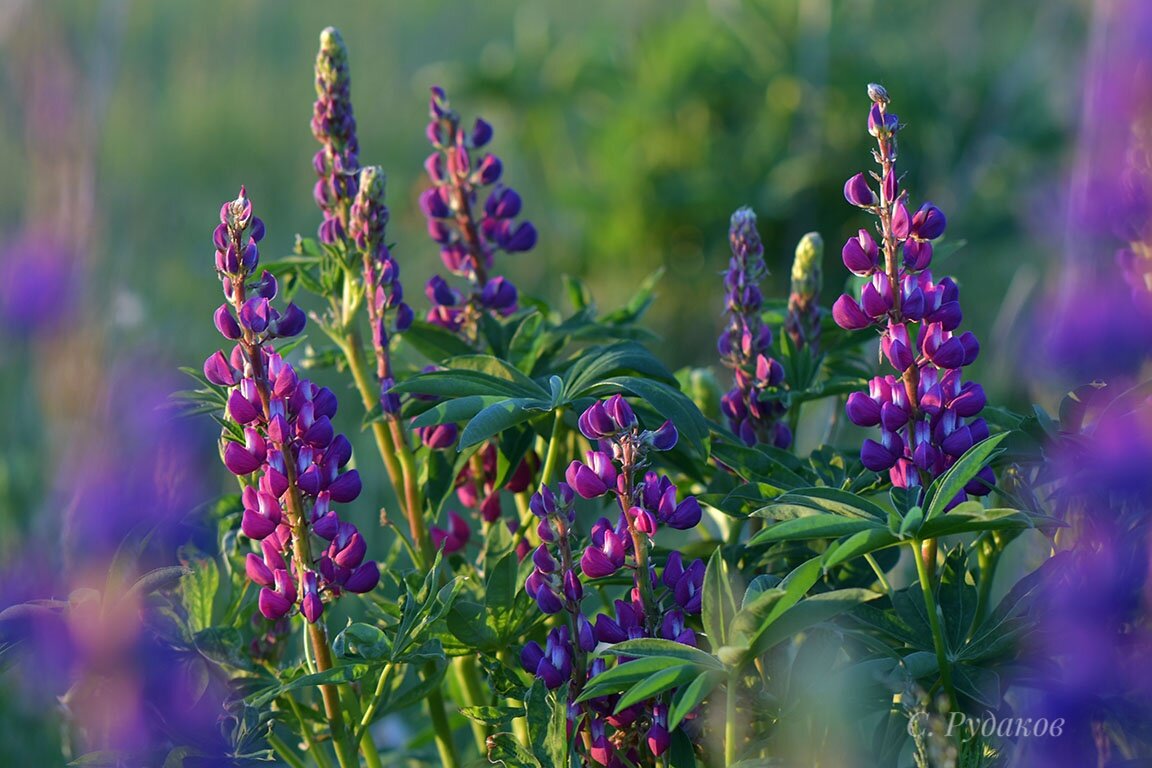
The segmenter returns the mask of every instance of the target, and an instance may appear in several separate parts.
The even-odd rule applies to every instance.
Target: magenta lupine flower
[[[903,128],[896,116],[888,112],[888,95],[881,86],[869,85],[869,94],[873,101],[868,120],[869,131],[877,140],[876,160],[880,166],[878,193],[870,188],[867,176],[858,173],[844,186],[847,201],[877,216],[879,243],[866,228],[848,240],[842,250],[843,264],[854,274],[868,279],[858,300],[845,293],[833,305],[833,319],[847,331],[873,327],[881,330],[881,352],[897,374],[875,377],[866,392],[852,393],[846,403],[847,418],[859,426],[880,428],[879,439],[866,439],[861,450],[861,461],[871,471],[888,471],[894,487],[924,487],[947,469],[974,444],[988,437],[988,425],[978,416],[986,401],[980,384],[962,381],[961,369],[975,361],[980,343],[971,332],[958,332],[962,318],[957,285],[948,277],[936,282],[928,269],[932,256],[932,241],[944,234],[947,219],[939,208],[926,202],[912,214],[907,192],[900,189],[895,165],[897,133]],[[985,468],[955,499],[987,494],[996,480],[990,468]]]
[[[348,231],[349,209],[357,192],[358,154],[359,150],[350,92],[350,80],[347,49],[338,30],[330,26],[322,31],[315,67],[315,84],[317,99],[314,104],[311,125],[313,135],[323,145],[312,160],[318,178],[314,190],[314,197],[324,216],[319,232],[319,241],[331,245],[345,238]]]
[[[205,374],[212,383],[228,388],[227,415],[244,437],[242,441],[227,427],[222,457],[227,469],[244,479],[242,533],[259,544],[261,554],[248,553],[245,573],[261,588],[257,604],[265,617],[275,620],[287,615],[297,603],[306,620],[314,623],[322,613],[324,600],[336,598],[342,591],[367,592],[380,580],[377,563],[365,560],[364,539],[353,524],[340,521],[330,504],[351,502],[361,493],[358,471],[345,469],[353,453],[348,439],[335,433],[331,421],[338,407],[332,391],[301,378],[274,350],[272,341],[300,333],[305,322],[303,313],[291,303],[282,313],[271,305],[278,287],[268,272],[253,280],[258,261],[257,246],[265,231],[242,187],[238,199],[224,204],[214,236],[217,269],[227,301],[214,315],[215,326],[226,339],[238,341],[228,357],[218,350],[205,361]],[[314,557],[313,536],[330,544]]]
[[[725,328],[718,340],[718,349],[722,362],[734,371],[735,386],[721,398],[721,408],[733,432],[748,446],[763,442],[785,449],[791,442],[792,437],[788,427],[781,419],[785,409],[779,401],[766,399],[765,395],[782,386],[784,376],[783,367],[770,355],[773,333],[761,319],[763,298],[759,284],[767,272],[754,212],[749,208],[741,208],[732,215],[729,235],[732,253],[724,281],[726,292],[725,309],[727,316]]]
[[[516,221],[522,206],[521,198],[515,190],[500,183],[502,163],[497,156],[482,151],[492,138],[493,130],[488,122],[478,118],[470,130],[463,128],[458,114],[452,110],[443,89],[434,86],[430,102],[430,117],[427,135],[436,151],[429,156],[424,166],[433,185],[421,195],[420,206],[428,220],[429,235],[440,247],[442,261],[448,272],[468,280],[467,292],[453,288],[441,276],[434,276],[427,284],[426,293],[433,305],[427,316],[428,321],[454,331],[471,333],[477,316],[484,311],[507,317],[518,309],[517,288],[504,277],[491,275],[496,252],[516,253],[530,250],[536,245],[537,231],[530,221]],[[487,195],[482,204],[479,198],[484,189]]]
[[[701,508],[694,496],[678,500],[676,487],[669,478],[649,469],[649,452],[670,450],[677,442],[676,428],[668,421],[655,430],[643,430],[630,404],[619,394],[591,405],[577,419],[581,433],[598,447],[587,453],[585,461],[570,464],[558,496],[545,486],[533,497],[529,507],[541,520],[537,530],[543,543],[533,554],[533,569],[524,586],[544,613],[567,614],[566,632],[549,635],[547,650],[533,644],[524,650],[523,665],[553,688],[562,684],[555,665],[574,658],[570,671],[575,696],[590,679],[608,669],[601,657],[586,663],[583,655],[600,643],[618,643],[631,639],[658,637],[695,646],[696,634],[686,623],[686,615],[700,613],[705,564],[700,559],[685,567],[679,553],[670,555],[659,578],[649,554],[650,540],[662,525],[683,530],[694,527],[701,520]],[[570,726],[585,732],[578,741],[590,762],[606,765],[621,764],[607,744],[632,744],[629,754],[635,763],[646,745],[649,753],[659,755],[668,748],[667,702],[663,697],[639,702],[617,713],[618,696],[606,696],[570,708]],[[614,615],[599,614],[592,621],[579,611],[585,582],[611,577],[627,567],[633,573],[633,586],[626,599],[614,601]],[[604,516],[592,525],[588,542],[577,562],[572,549],[573,500],[578,495],[584,498],[614,497],[620,513],[615,525]],[[555,660],[549,667],[542,661],[551,654]]]

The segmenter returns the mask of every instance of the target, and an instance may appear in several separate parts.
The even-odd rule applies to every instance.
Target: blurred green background
[[[1015,4],[982,0],[947,4],[894,0],[545,2],[160,2],[40,0],[5,4],[0,159],[8,182],[0,187],[0,232],[11,238],[28,221],[62,214],[82,252],[88,317],[109,331],[109,344],[157,347],[173,360],[198,361],[214,340],[208,311],[218,299],[209,240],[219,204],[245,183],[268,226],[265,259],[287,253],[296,232],[313,234],[320,219],[310,195],[312,68],[319,29],[331,23],[341,29],[349,46],[363,163],[382,164],[390,176],[391,231],[410,294],[417,294],[439,263],[415,201],[421,188],[428,86],[441,83],[465,118],[480,113],[496,126],[495,151],[505,159],[505,180],[524,193],[526,214],[541,230],[538,248],[497,265],[529,293],[556,299],[562,272],[586,277],[603,307],[613,307],[658,265],[668,268],[650,322],[667,341],[662,354],[672,365],[710,364],[721,305],[719,273],[727,263],[727,217],[741,204],[757,210],[773,276],[767,291],[784,296],[792,248],[804,231],[820,230],[828,243],[825,297],[830,305],[845,275],[837,254],[845,238],[868,222],[840,196],[844,178],[870,167],[866,82],[886,84],[905,123],[901,162],[914,201],[934,200],[949,216],[949,238],[967,240],[966,247],[939,267],[961,280],[968,320],[988,351],[972,371],[1001,394],[1021,398],[1021,380],[1013,374],[1020,305],[1035,291],[1059,238],[1055,208],[1076,122],[1088,7],[1086,0]]]
[[[312,68],[320,29],[339,26],[351,51],[352,84],[363,164],[382,164],[389,176],[390,233],[412,303],[423,314],[422,284],[441,266],[416,202],[422,188],[428,87],[442,84],[465,119],[481,114],[496,127],[494,147],[541,235],[536,249],[496,265],[527,293],[557,301],[563,272],[585,278],[603,308],[618,306],[654,269],[667,269],[647,323],[663,337],[656,350],[671,366],[715,364],[729,215],[742,204],[756,208],[772,275],[766,293],[783,299],[795,242],[808,230],[822,231],[826,242],[824,305],[829,306],[845,281],[839,246],[869,219],[843,202],[843,180],[871,166],[865,85],[883,82],[904,122],[900,161],[913,201],[934,200],[949,216],[948,238],[968,243],[935,270],[958,277],[969,328],[981,336],[984,352],[969,374],[985,383],[994,402],[1022,407],[1037,393],[1025,367],[1032,344],[1026,317],[1060,270],[1062,187],[1072,165],[1091,3],[1087,0],[926,2],[914,0],[604,0],[519,2],[206,0],[190,4],[149,0],[0,0],[0,258],[12,258],[21,236],[49,238],[67,247],[77,302],[65,327],[30,349],[0,348],[0,389],[11,434],[31,435],[0,450],[0,557],[17,552],[25,535],[52,533],[42,491],[101,401],[100,372],[109,357],[132,355],[161,371],[198,363],[221,343],[210,317],[221,298],[214,278],[211,237],[220,204],[245,184],[268,229],[263,258],[286,256],[297,232],[312,236],[321,218],[312,200]],[[0,736],[26,742],[25,755],[54,753],[54,734],[13,696],[0,693]],[[355,512],[357,522],[374,519],[372,488]],[[338,426],[353,433],[358,417],[350,406]]]

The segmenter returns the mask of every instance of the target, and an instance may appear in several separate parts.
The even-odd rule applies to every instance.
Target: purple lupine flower
[[[834,304],[832,314],[837,324],[848,330],[879,327],[883,355],[899,375],[873,378],[867,393],[855,392],[847,398],[846,415],[855,425],[880,428],[879,439],[866,438],[861,449],[861,461],[870,471],[886,471],[896,487],[923,487],[949,468],[972,445],[989,436],[986,422],[976,417],[984,405],[983,391],[977,384],[961,382],[961,369],[973,363],[979,352],[979,342],[971,332],[957,332],[962,316],[956,284],[948,277],[935,283],[929,268],[932,256],[932,241],[945,233],[945,213],[929,202],[910,214],[907,191],[900,190],[895,166],[896,135],[903,127],[896,116],[888,112],[888,95],[881,86],[870,86],[871,108],[868,121],[870,133],[877,139],[880,188],[879,197],[869,186],[865,174],[857,174],[844,186],[847,200],[878,217],[881,242],[876,243],[866,229],[846,242],[842,254],[846,268],[867,280],[858,301],[845,293]],[[988,493],[996,479],[987,467],[953,501]]]
[[[771,357],[772,331],[760,319],[763,299],[759,284],[767,272],[754,212],[749,208],[741,208],[733,214],[729,233],[732,255],[725,276],[727,322],[718,342],[718,349],[723,363],[734,370],[735,385],[722,399],[721,407],[733,432],[747,445],[763,442],[783,448],[790,444],[792,438],[789,428],[781,419],[785,409],[782,403],[765,398],[783,385],[783,369]]]
[[[265,231],[262,222],[252,215],[252,207],[243,188],[238,199],[224,204],[214,238],[217,267],[228,303],[216,313],[214,323],[225,338],[237,341],[229,358],[217,351],[205,362],[205,372],[211,382],[228,389],[227,417],[242,428],[243,442],[238,442],[226,428],[222,458],[229,471],[252,480],[243,490],[242,533],[261,544],[262,558],[251,552],[246,559],[246,573],[261,588],[257,602],[263,616],[273,620],[286,616],[297,604],[308,622],[319,620],[325,599],[333,599],[343,591],[367,592],[380,580],[377,563],[364,560],[367,547],[353,524],[339,521],[330,504],[352,502],[362,490],[358,471],[346,469],[353,452],[346,437],[335,434],[331,421],[338,407],[332,391],[301,378],[273,349],[272,341],[304,327],[291,306],[282,314],[272,306],[277,284],[268,275],[255,282],[250,280],[258,264],[258,241]],[[313,559],[311,533],[331,543],[317,561]],[[300,521],[309,534],[300,539],[294,534]]]
[[[544,649],[536,641],[531,641],[521,650],[521,662],[524,668],[542,680],[549,689],[557,688],[570,678],[572,673],[573,655],[570,633],[567,626],[559,626],[549,632]]]
[[[318,178],[314,190],[314,197],[324,216],[319,232],[320,241],[331,246],[347,237],[349,209],[357,193],[359,161],[359,150],[350,92],[350,80],[347,49],[339,31],[331,26],[322,31],[315,66],[315,84],[317,99],[314,104],[311,125],[313,134],[322,146],[312,160]]]
[[[598,614],[593,622],[578,614],[574,623],[579,650],[587,652],[598,643],[617,643],[645,637],[662,637],[694,646],[697,635],[685,622],[685,615],[700,612],[704,561],[697,560],[686,570],[678,553],[670,556],[660,579],[649,554],[649,542],[661,526],[686,529],[698,524],[702,512],[695,497],[677,498],[677,489],[668,477],[648,468],[650,452],[673,449],[679,435],[669,421],[652,430],[644,430],[626,398],[618,395],[588,407],[577,420],[583,435],[597,443],[597,450],[587,452],[584,462],[573,462],[567,470],[567,497],[562,504],[548,489],[542,489],[528,506],[541,520],[539,535],[545,543],[534,558],[535,568],[526,588],[546,613],[556,606],[554,597],[570,599],[576,609],[584,587],[568,561],[551,557],[553,542],[568,540],[570,522],[557,522],[557,510],[569,508],[575,495],[591,498],[610,496],[620,511],[615,525],[605,516],[591,526],[589,541],[578,561],[583,580],[605,579],[628,567],[634,582],[626,600],[615,600],[613,615]],[[638,762],[644,749],[657,756],[668,746],[667,715],[660,699],[644,701],[616,712],[619,696],[606,696],[583,703],[571,725],[584,731],[581,750],[588,761],[614,766],[620,762],[605,744],[624,743],[637,745],[628,752]],[[578,660],[574,674],[577,687],[607,670],[605,660],[597,657],[584,670]]]
[[[492,126],[478,118],[471,130],[464,129],[458,114],[452,110],[443,89],[434,86],[430,102],[430,117],[427,134],[436,151],[425,161],[425,169],[433,185],[420,196],[420,208],[429,220],[429,235],[440,248],[442,262],[450,273],[466,279],[470,285],[467,293],[450,288],[442,277],[436,275],[429,281],[426,292],[433,304],[426,317],[429,322],[456,332],[465,331],[471,336],[478,315],[487,312],[505,317],[518,311],[518,291],[506,278],[491,274],[496,252],[516,253],[531,250],[535,245],[538,233],[530,221],[515,221],[521,210],[521,198],[514,190],[499,183],[504,168],[498,156],[480,152],[492,137]],[[478,199],[484,189],[489,189],[482,207]]]

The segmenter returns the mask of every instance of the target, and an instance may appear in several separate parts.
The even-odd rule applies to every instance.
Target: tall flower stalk
[[[868,391],[850,394],[846,408],[848,419],[862,427],[880,427],[880,440],[866,439],[861,451],[861,460],[871,471],[888,471],[892,484],[900,488],[922,489],[951,466],[972,445],[988,437],[988,425],[978,415],[987,401],[979,383],[962,381],[962,369],[976,360],[980,346],[973,332],[957,332],[962,319],[958,287],[949,276],[935,282],[929,267],[933,256],[933,241],[942,235],[947,224],[943,212],[931,203],[924,203],[914,214],[909,212],[909,193],[901,189],[896,168],[897,136],[902,127],[897,116],[888,112],[888,95],[881,86],[871,85],[868,92],[873,101],[868,120],[869,133],[878,141],[874,155],[881,171],[871,177],[878,182],[878,195],[863,172],[852,177],[845,185],[846,200],[876,217],[879,244],[866,228],[848,240],[841,251],[844,264],[852,273],[867,279],[859,301],[845,293],[833,305],[834,320],[846,330],[879,329],[883,354],[896,373],[872,379]],[[952,502],[958,503],[970,495],[987,495],[996,479],[987,467]]]
[[[332,654],[321,618],[324,604],[346,592],[369,592],[379,581],[379,569],[374,561],[365,561],[366,543],[353,524],[340,521],[331,504],[353,502],[362,489],[358,471],[345,469],[353,453],[347,438],[334,432],[331,420],[338,408],[335,394],[302,378],[274,351],[273,340],[298,335],[306,323],[303,313],[291,303],[282,313],[271,305],[277,291],[276,279],[267,271],[253,280],[258,263],[258,243],[264,234],[264,223],[254,215],[243,187],[238,198],[223,205],[213,238],[216,249],[216,267],[227,300],[214,314],[215,325],[224,337],[237,343],[228,357],[218,350],[205,361],[204,372],[210,382],[228,388],[227,411],[223,460],[228,469],[242,479],[244,511],[240,530],[253,541],[260,541],[260,554],[247,554],[246,575],[261,588],[257,605],[266,618],[274,621],[298,609],[307,622],[308,638],[318,672],[333,668]],[[351,765],[353,758],[347,744],[339,693],[334,685],[320,686],[326,714],[341,765]]]
[[[532,555],[533,569],[524,586],[544,614],[564,614],[565,622],[551,630],[543,647],[533,641],[522,649],[521,664],[553,690],[569,682],[569,725],[580,734],[577,747],[591,763],[617,768],[661,757],[670,745],[666,694],[618,710],[619,695],[579,700],[582,689],[607,669],[604,658],[589,660],[588,654],[600,643],[617,643],[643,637],[657,637],[695,646],[695,633],[685,625],[685,615],[700,613],[704,565],[700,559],[685,567],[678,552],[668,558],[660,574],[652,558],[651,543],[660,525],[687,531],[701,520],[701,507],[692,495],[680,500],[672,480],[649,469],[651,453],[672,450],[679,436],[670,421],[655,430],[642,430],[628,402],[618,395],[589,407],[577,420],[582,434],[597,446],[583,461],[572,461],[555,493],[547,485],[531,498],[530,508],[539,520],[537,531],[542,542]],[[632,570],[633,584],[627,599],[614,601],[614,616],[599,614],[592,622],[581,611],[585,583],[609,578],[625,568]],[[573,503],[576,495],[587,499],[614,496],[621,513],[616,523],[601,517],[592,527],[589,545],[576,560]]]
[[[427,159],[424,166],[433,185],[422,194],[419,202],[428,222],[429,236],[439,245],[442,262],[449,273],[467,280],[466,290],[456,289],[438,274],[429,280],[425,291],[433,305],[427,321],[460,333],[475,342],[479,317],[487,311],[505,317],[518,309],[518,292],[514,284],[502,276],[492,274],[496,252],[517,253],[531,250],[537,242],[537,231],[530,221],[515,222],[523,205],[519,193],[500,183],[504,165],[498,156],[482,151],[492,139],[494,129],[481,118],[477,118],[470,129],[462,128],[460,116],[451,107],[443,89],[434,86],[430,100],[430,118],[426,133],[435,150]],[[480,194],[486,189],[486,197],[481,207]]]
[[[350,77],[347,48],[339,31],[332,27],[322,30],[315,68],[315,86],[317,99],[314,105],[311,126],[313,134],[322,145],[312,160],[318,179],[314,187],[314,197],[324,216],[319,232],[320,241],[331,246],[347,236],[349,221],[349,209],[356,194],[359,149],[350,91]]]
[[[757,230],[755,213],[745,206],[732,215],[729,233],[732,255],[724,277],[726,325],[718,340],[718,351],[724,364],[733,370],[734,386],[721,399],[721,408],[733,432],[748,446],[765,443],[781,448],[787,448],[792,442],[791,430],[782,419],[786,409],[781,402],[769,396],[784,384],[784,370],[778,361],[771,357],[772,331],[762,320],[763,295],[759,284],[767,274],[763,246]]]
[[[867,128],[878,144],[873,154],[880,171],[870,173],[880,192],[874,190],[863,172],[847,180],[843,191],[848,202],[876,216],[879,244],[865,228],[846,242],[842,250],[843,263],[852,273],[867,279],[859,301],[845,293],[833,305],[834,320],[846,330],[880,329],[883,356],[897,373],[872,378],[868,391],[851,393],[845,406],[848,419],[862,427],[880,427],[880,440],[866,439],[861,450],[861,461],[870,471],[887,471],[894,487],[914,490],[917,495],[975,444],[989,437],[988,425],[978,415],[987,401],[980,384],[962,381],[962,369],[976,359],[980,345],[972,332],[957,332],[962,319],[958,288],[950,277],[935,281],[929,268],[933,254],[932,241],[944,234],[947,218],[933,203],[924,203],[914,214],[909,212],[909,196],[896,169],[898,132],[903,128],[897,116],[888,111],[889,97],[884,87],[872,83],[867,90],[872,103]],[[957,701],[932,587],[937,555],[935,539],[914,542],[917,571],[933,636],[941,680],[955,710]],[[951,500],[949,506],[990,492],[996,479],[990,467],[985,467]]]

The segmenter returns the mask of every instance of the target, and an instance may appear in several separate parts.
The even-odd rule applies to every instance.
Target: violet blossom
[[[751,446],[761,441],[785,449],[791,442],[792,436],[788,427],[781,419],[785,411],[784,404],[770,396],[781,388],[784,378],[783,367],[771,357],[772,331],[761,319],[763,300],[760,284],[767,271],[763,256],[763,247],[757,230],[755,213],[749,208],[741,208],[732,215],[729,235],[732,254],[724,279],[726,292],[725,307],[727,318],[725,328],[717,341],[721,361],[734,372],[734,386],[721,399],[721,408],[731,429],[745,444]]]
[[[897,116],[888,112],[888,95],[882,87],[870,84],[869,133],[877,139],[878,192],[870,188],[868,177],[859,173],[845,184],[845,199],[877,217],[879,243],[866,228],[848,240],[841,251],[845,267],[854,274],[868,279],[858,300],[844,293],[831,309],[836,323],[849,331],[875,327],[881,332],[881,351],[897,374],[875,377],[869,384],[869,391],[851,393],[845,406],[849,420],[862,427],[880,427],[879,440],[867,439],[861,448],[861,460],[867,468],[878,472],[887,470],[894,486],[904,488],[926,487],[932,479],[946,471],[964,452],[990,435],[986,422],[978,416],[986,402],[981,385],[963,381],[961,369],[976,360],[980,345],[972,332],[958,332],[962,318],[958,287],[950,277],[935,281],[929,269],[933,251],[932,241],[942,236],[947,222],[942,210],[927,202],[911,214],[908,193],[899,187],[899,176],[895,167],[897,135],[902,127]],[[962,502],[967,495],[986,495],[996,480],[990,468],[985,467],[952,502]]]
[[[490,124],[478,117],[470,129],[462,128],[460,116],[452,110],[443,89],[434,86],[430,102],[430,117],[427,135],[435,150],[424,164],[433,186],[421,194],[420,205],[428,221],[429,236],[439,245],[443,264],[450,273],[468,280],[467,290],[454,289],[441,275],[430,278],[425,291],[433,305],[427,316],[429,322],[472,337],[477,316],[487,311],[504,317],[518,310],[518,290],[508,279],[492,274],[495,254],[500,251],[513,253],[529,251],[536,245],[537,231],[530,221],[515,222],[522,208],[521,198],[515,190],[500,183],[503,162],[496,155],[482,151],[494,134]],[[482,205],[479,197],[484,190],[488,190]]]
[[[241,531],[259,545],[260,552],[246,555],[246,574],[261,588],[257,604],[266,618],[273,620],[286,616],[296,605],[310,623],[321,616],[324,601],[338,597],[343,591],[368,592],[379,580],[378,564],[366,558],[364,539],[353,524],[340,521],[331,504],[352,502],[361,493],[359,472],[346,469],[353,452],[347,437],[335,433],[331,421],[338,407],[333,391],[302,378],[273,350],[273,340],[298,334],[304,328],[304,314],[291,303],[282,313],[270,305],[277,292],[276,280],[267,271],[253,281],[259,258],[257,244],[264,235],[264,223],[254,215],[243,187],[238,199],[224,203],[213,239],[216,246],[216,266],[227,302],[215,312],[215,325],[222,335],[238,342],[227,357],[220,350],[208,358],[203,369],[209,381],[228,390],[227,417],[233,426],[225,426],[222,456],[227,469],[243,479]]]
[[[322,30],[315,68],[315,84],[317,99],[314,104],[311,125],[313,134],[323,147],[314,155],[313,163],[318,179],[314,187],[314,198],[324,217],[319,229],[319,238],[322,243],[332,245],[344,239],[348,231],[349,209],[357,192],[359,163],[359,148],[351,100],[348,52],[340,32],[331,26]]]

